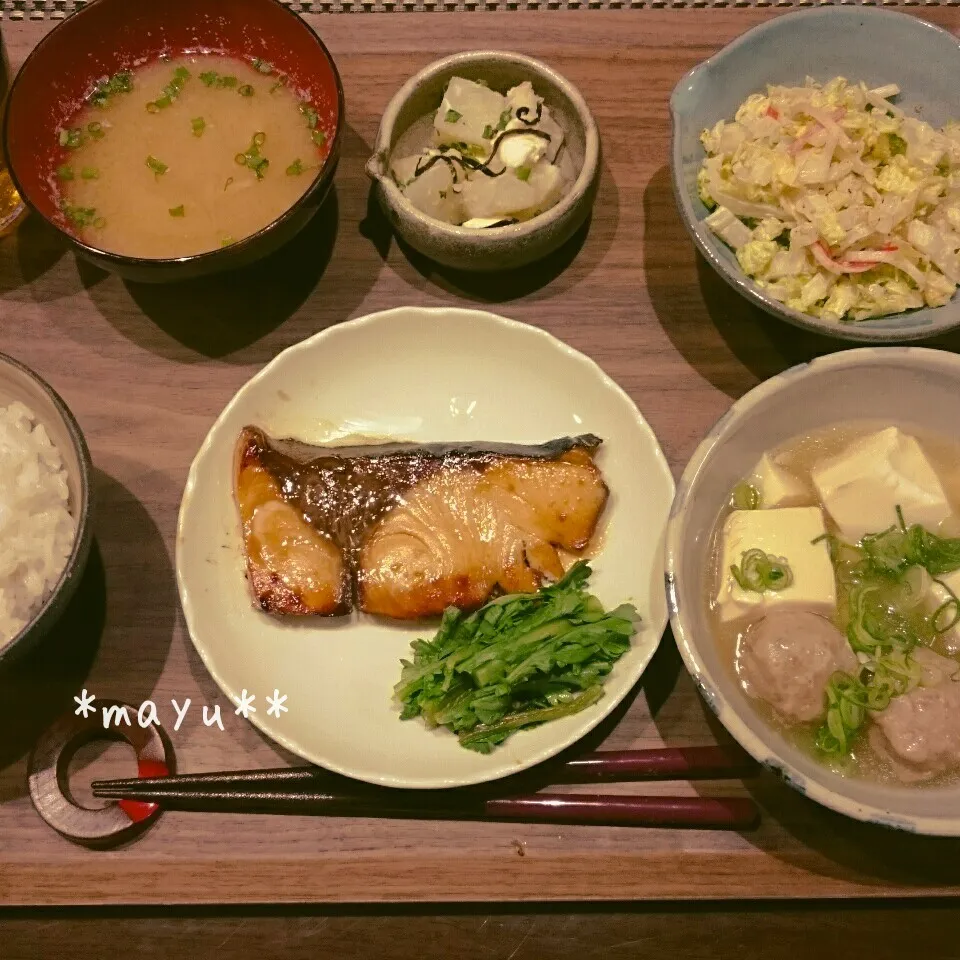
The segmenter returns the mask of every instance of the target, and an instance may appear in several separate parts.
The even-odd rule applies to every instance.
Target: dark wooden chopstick
[[[749,829],[757,824],[759,814],[756,805],[748,798],[671,797],[563,794],[546,793],[494,798],[461,794],[451,796],[432,791],[389,790],[387,794],[361,790],[354,792],[204,790],[109,790],[102,786],[94,791],[97,797],[160,804],[166,810],[221,813],[315,815],[351,817],[481,820],[499,820],[639,826],[664,826],[721,829]]]
[[[623,751],[603,751],[582,755],[550,768],[547,775],[550,784],[678,780],[738,779],[756,775],[760,766],[748,755],[736,747],[707,746]],[[307,767],[187,774],[154,778],[134,778],[93,782],[93,789],[145,790],[226,789],[251,790],[262,788],[295,790],[339,778],[320,767]],[[537,779],[537,770],[519,775],[515,779]]]
[[[401,818],[519,820],[523,821],[739,829],[754,827],[760,817],[756,805],[748,798],[675,797],[534,793],[499,796],[489,793],[497,785],[449,790],[399,790],[360,784],[315,767],[229,772],[94,782],[93,793],[98,798],[161,804],[166,810]],[[742,778],[757,773],[757,765],[738,748],[696,747],[591,753],[559,764],[547,774],[553,784],[650,780]],[[499,784],[501,792],[508,782],[515,787],[524,774]]]

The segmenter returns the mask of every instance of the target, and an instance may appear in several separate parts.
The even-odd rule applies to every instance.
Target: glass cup
[[[0,237],[7,235],[14,230],[27,214],[28,210],[13,183],[7,168],[6,158],[0,150]],[[6,109],[6,102],[12,76],[3,30],[0,28],[0,124],[2,124]]]

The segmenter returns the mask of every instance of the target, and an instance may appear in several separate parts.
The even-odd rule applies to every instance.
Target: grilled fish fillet
[[[257,604],[269,614],[340,616],[353,610],[409,620],[438,614],[451,604],[467,610],[481,606],[497,593],[534,592],[546,577],[559,578],[563,570],[557,548],[578,552],[588,546],[608,497],[608,489],[593,457],[602,440],[591,435],[555,440],[539,446],[381,444],[356,447],[317,447],[290,440],[272,440],[256,427],[243,429],[237,447],[235,483],[249,581]]]

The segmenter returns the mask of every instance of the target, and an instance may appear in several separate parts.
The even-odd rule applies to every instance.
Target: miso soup
[[[248,62],[219,55],[196,55],[160,60],[116,75],[98,84],[85,107],[57,133],[58,164],[56,174],[62,212],[81,240],[97,248],[124,255],[148,258],[180,257],[208,251],[244,239],[274,221],[305,193],[328,155],[328,135],[324,119],[263,61]]]

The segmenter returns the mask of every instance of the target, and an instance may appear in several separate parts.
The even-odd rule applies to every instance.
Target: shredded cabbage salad
[[[940,131],[890,102],[901,92],[896,84],[873,88],[838,77],[822,85],[808,77],[801,87],[769,86],[766,94],[754,93],[740,106],[733,121],[723,120],[700,134],[707,155],[697,176],[698,195],[710,212],[705,222],[736,254],[739,265],[768,295],[801,312],[832,321],[858,321],[949,302],[960,282],[960,123],[952,122]]]

